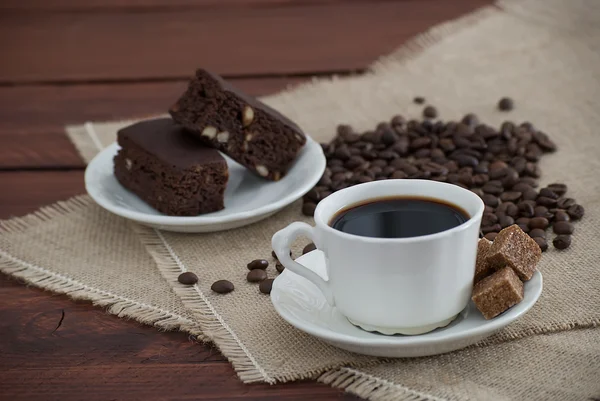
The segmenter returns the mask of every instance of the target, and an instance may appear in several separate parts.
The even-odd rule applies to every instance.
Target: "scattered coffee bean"
[[[569,217],[568,213],[563,210],[558,210],[554,215],[554,220],[555,222],[570,221],[570,217]]]
[[[528,225],[522,223],[518,223],[519,228],[520,227],[523,232],[528,233],[529,233],[530,229]]]
[[[256,270],[251,270],[247,275],[247,281],[250,282],[259,282],[266,279],[267,278],[267,274],[265,270],[259,269],[254,269]]]
[[[495,232],[491,232],[487,234],[485,234],[484,238],[488,239],[488,240],[493,242],[495,238],[495,237],[499,234]]]
[[[548,249],[548,244],[546,238],[542,237],[533,237],[534,241],[537,243],[540,248],[541,251],[544,252]]]
[[[186,285],[193,285],[197,283],[198,279],[197,275],[191,272],[184,272],[179,275],[178,278],[179,283]]]
[[[490,226],[498,222],[498,220],[499,220],[497,215],[492,213],[484,213],[482,218],[481,225],[484,226]]]
[[[303,249],[302,253],[303,255],[317,249],[314,243],[308,243]]]
[[[553,240],[553,244],[555,248],[560,250],[567,249],[571,244],[571,236],[569,235],[559,235]]]
[[[261,293],[266,294],[270,294],[272,287],[274,279],[266,279],[262,281],[261,281],[259,285],[259,289]]]
[[[388,122],[378,123],[374,130],[358,133],[349,126],[338,127],[338,136],[329,144],[321,144],[327,158],[327,168],[317,186],[304,197],[303,213],[313,216],[316,205],[331,193],[360,183],[386,179],[428,179],[457,185],[470,190],[485,201],[485,213],[481,226],[483,235],[490,235],[500,228],[516,224],[533,236],[539,234],[538,225],[546,226],[562,221],[574,220],[583,215],[583,209],[573,199],[564,197],[567,192],[567,185],[555,182],[537,191],[540,173],[538,162],[543,155],[557,148],[548,136],[527,122],[518,125],[508,121],[502,123],[499,129],[480,122],[476,115],[469,113],[459,121],[433,121],[437,116],[437,109],[428,105],[423,111],[428,116],[421,120],[408,120],[401,116],[395,116]]]
[[[553,228],[554,233],[559,234],[569,235],[573,233],[574,231],[574,225],[568,221],[561,221],[554,223]]]
[[[275,267],[276,267],[276,269],[279,273],[283,272],[283,271],[285,268],[282,264],[278,262]]]
[[[225,294],[233,291],[234,289],[234,284],[227,280],[218,280],[212,284],[211,289],[213,291],[220,294]],[[263,270],[259,270],[257,271],[261,271]]]
[[[554,199],[558,199],[559,197],[559,195],[551,189],[547,187],[543,188],[539,191],[539,196]]]
[[[567,212],[571,219],[572,220],[580,220],[583,216],[585,211],[584,210],[583,206],[576,204],[574,204],[567,209]]]
[[[425,100],[425,98],[420,96],[418,96],[413,99],[413,101],[414,103],[419,104],[424,104]]]
[[[511,217],[507,215],[506,215],[499,217],[499,223],[502,228],[505,228],[510,226],[514,224],[514,219]]]
[[[263,259],[256,259],[247,264],[247,268],[250,270],[258,269],[262,269],[263,270],[267,268],[269,264],[267,260]]]
[[[426,118],[435,118],[438,116],[438,112],[436,108],[432,106],[426,106],[423,111],[423,116]]]
[[[530,229],[529,235],[533,238],[537,237],[541,237],[545,238],[546,236],[546,232],[544,229],[536,228],[531,230]]]
[[[304,203],[302,209],[302,213],[306,216],[310,216],[310,217],[314,216],[314,213],[316,208],[316,204],[311,202],[307,202],[309,203]]]
[[[530,219],[529,224],[528,224],[530,229],[534,229],[537,228],[542,229],[546,229],[549,225],[549,220],[543,217],[535,217]]]
[[[549,185],[548,185],[547,189],[548,188],[558,195],[561,196],[563,196],[567,191],[567,186],[566,184],[558,183],[554,183]]]
[[[498,233],[499,232],[503,229],[502,228],[500,224],[497,223],[490,226],[485,227],[481,227],[481,231],[485,234],[484,235],[489,233],[492,232]]]
[[[499,199],[495,196],[488,193],[485,193],[482,199],[485,204],[491,207],[497,207],[499,204]]]
[[[501,98],[498,104],[498,109],[502,111],[509,111],[513,109],[514,107],[514,103],[512,99],[507,97]]]

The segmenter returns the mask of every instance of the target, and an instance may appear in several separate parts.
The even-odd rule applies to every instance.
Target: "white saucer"
[[[485,320],[472,303],[451,323],[447,326],[425,334],[414,336],[390,336],[364,331],[353,325],[333,307],[329,306],[324,297],[314,284],[286,269],[274,281],[271,294],[271,299],[277,313],[291,325],[332,345],[346,350],[362,354],[384,357],[418,357],[445,353],[466,347],[485,338],[519,318],[535,304],[542,291],[542,274],[536,271],[532,279],[525,283],[525,295],[523,301],[491,320]],[[316,250],[300,257],[297,261],[326,279],[325,262],[322,252]]]
[[[323,173],[326,165],[326,160],[320,144],[307,137],[307,141],[287,175],[279,181],[273,182],[260,178],[226,156],[229,169],[229,180],[225,193],[225,209],[217,212],[190,217],[176,217],[164,215],[152,208],[131,192],[125,189],[116,179],[113,173],[113,159],[120,146],[115,143],[109,146],[97,155],[89,164],[85,172],[85,184],[87,192],[100,206],[113,213],[144,225],[168,231],[201,233],[232,229],[253,223],[270,216],[300,198],[316,185]]]

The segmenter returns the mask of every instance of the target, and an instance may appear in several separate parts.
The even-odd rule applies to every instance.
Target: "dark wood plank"
[[[166,112],[170,106],[185,89],[186,81],[173,82],[75,85],[59,86],[41,85],[8,87],[0,88],[0,169],[33,168],[83,168],[84,164],[73,146],[64,134],[65,124],[124,119],[142,117]],[[243,90],[255,96],[265,95],[279,91],[290,85],[298,84],[307,78],[292,78],[234,79],[230,80]]]
[[[0,4],[0,10],[13,11],[59,11],[121,9],[138,11],[156,8],[170,9],[177,8],[227,7],[249,7],[282,6],[311,3],[326,3],[350,1],[374,1],[372,0],[88,0],[84,1],[76,0],[3,0]]]
[[[184,332],[160,332],[152,328],[111,316],[85,302],[73,302],[65,296],[54,295],[22,284],[0,274],[0,378],[0,398],[8,400],[78,400],[139,399],[156,400],[167,399],[228,400],[234,399],[253,400],[303,400],[310,397],[322,400],[346,400],[359,399],[317,383],[303,382],[274,386],[264,385],[244,385],[237,378],[232,368],[216,349],[197,343]]]
[[[33,212],[42,206],[85,193],[83,171],[31,171],[0,172],[0,219],[5,219],[22,215]]]
[[[163,10],[138,13],[106,12],[50,13],[1,13],[0,18],[0,47],[7,56],[0,66],[0,81],[5,83],[47,81],[183,78],[190,76],[196,67],[204,66],[224,75],[236,76],[344,71],[364,69],[375,59],[389,52],[414,35],[437,23],[459,16],[489,2],[485,0],[413,0],[396,2],[343,2],[332,4],[301,4],[282,7],[207,8],[200,10]]]

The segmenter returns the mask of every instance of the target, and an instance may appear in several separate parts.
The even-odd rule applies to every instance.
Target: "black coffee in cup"
[[[456,205],[435,198],[417,197],[390,197],[373,199],[350,206],[341,210],[333,216],[329,223],[334,229],[347,233],[366,237],[385,238],[400,238],[415,237],[432,234],[451,229],[464,223],[469,219],[468,213]]]

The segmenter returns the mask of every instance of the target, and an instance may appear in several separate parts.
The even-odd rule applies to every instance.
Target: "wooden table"
[[[204,66],[226,76],[254,96],[268,94],[316,75],[360,72],[381,55],[386,54],[411,37],[433,25],[462,15],[490,2],[486,0],[310,0],[0,0],[0,152],[0,219],[23,215],[49,203],[83,193],[83,163],[64,133],[64,124],[137,117],[164,112],[184,88],[195,67]],[[218,350],[197,344],[184,333],[166,333],[109,315],[97,308],[27,286],[0,274],[0,398],[36,400],[226,399],[349,400],[356,397],[311,381],[281,385],[243,385]]]

